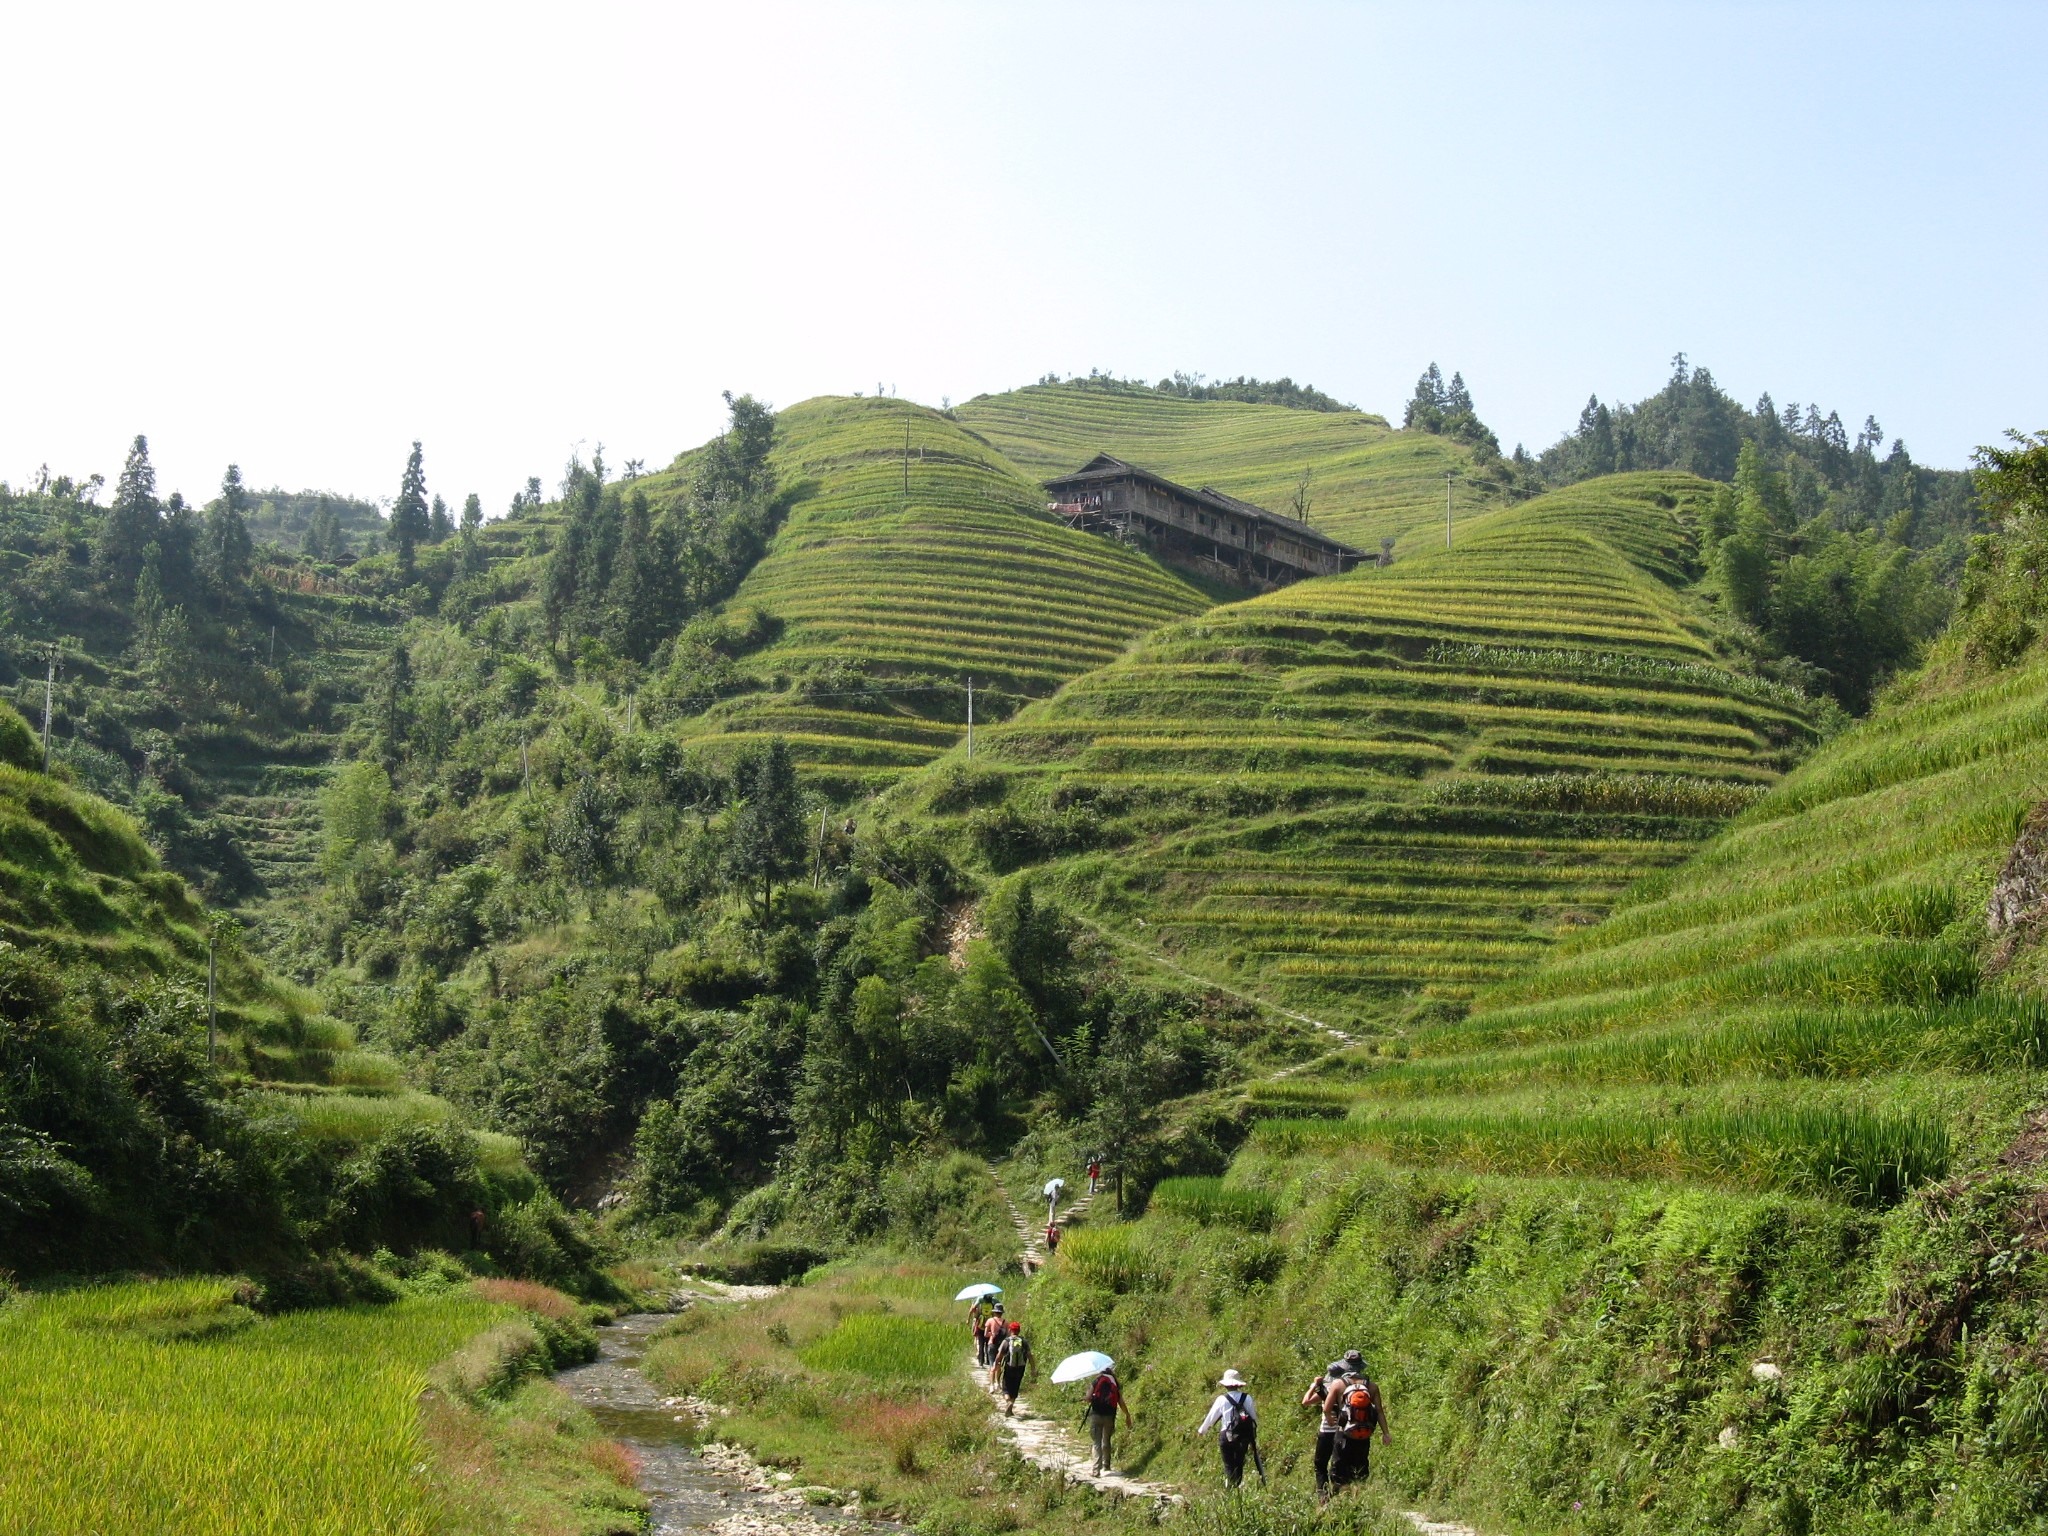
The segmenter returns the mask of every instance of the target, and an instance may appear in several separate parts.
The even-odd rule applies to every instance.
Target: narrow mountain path
[[[1108,941],[1140,957],[1153,966],[1193,983],[1286,1018],[1312,1027],[1332,1037],[1342,1046],[1357,1043],[1354,1035],[1333,1025],[1189,970],[1122,934],[1078,913],[1067,914]]]
[[[1043,1244],[1043,1227],[1032,1218],[1027,1217],[1015,1201],[995,1163],[991,1161],[987,1165],[995,1187],[1004,1200],[1021,1244],[1019,1258],[1027,1275],[1044,1266],[1048,1257]],[[1056,1221],[1062,1228],[1085,1216],[1096,1198],[1096,1193],[1088,1193],[1075,1199],[1057,1213]]]
[[[999,1389],[989,1384],[987,1369],[977,1364],[970,1353],[965,1364],[969,1377],[988,1394],[992,1405],[992,1419],[1004,1441],[1023,1461],[1105,1492],[1168,1504],[1184,1502],[1184,1495],[1172,1485],[1131,1477],[1117,1472],[1099,1473],[1093,1470],[1092,1447],[1083,1448],[1078,1437],[1065,1424],[1036,1411],[1025,1397],[1019,1396],[1013,1414],[1004,1414],[1005,1401]]]

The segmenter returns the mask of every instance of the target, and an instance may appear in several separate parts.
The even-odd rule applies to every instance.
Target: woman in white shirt
[[[1226,1487],[1233,1489],[1241,1486],[1247,1454],[1251,1456],[1263,1482],[1264,1475],[1256,1444],[1257,1414],[1255,1402],[1239,1372],[1233,1368],[1225,1371],[1218,1384],[1222,1388],[1195,1434],[1203,1434],[1213,1425],[1220,1425],[1219,1443]]]

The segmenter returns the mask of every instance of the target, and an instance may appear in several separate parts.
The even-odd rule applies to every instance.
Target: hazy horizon
[[[390,496],[413,438],[424,440],[429,485],[454,503],[476,490],[493,516],[530,474],[552,486],[572,451],[657,465],[718,429],[727,387],[776,402],[883,387],[930,405],[1098,367],[1124,377],[1286,375],[1394,419],[1424,365],[1461,370],[1501,443],[1539,449],[1571,427],[1588,393],[1630,401],[1658,389],[1680,350],[1746,403],[1762,391],[1878,422],[1925,463],[1957,468],[1976,444],[2048,422],[2038,359],[2048,328],[2038,263],[2048,131],[2034,106],[2048,19],[2023,7],[1459,7],[1425,16],[1378,6],[767,7],[737,15],[616,5],[578,13],[365,7],[337,16],[232,7],[85,6],[0,20],[13,71],[0,119],[18,153],[0,164],[13,221],[0,407],[0,479],[116,473],[131,436],[148,433],[163,487],[203,501],[232,459],[250,484]]]

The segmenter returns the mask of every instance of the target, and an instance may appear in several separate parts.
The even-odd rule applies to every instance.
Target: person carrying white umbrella
[[[1056,1384],[1094,1375],[1086,1395],[1084,1417],[1093,1449],[1093,1471],[1101,1475],[1110,1472],[1116,1414],[1121,1409],[1127,1425],[1134,1423],[1113,1369],[1114,1359],[1098,1351],[1086,1351],[1068,1357],[1055,1368],[1051,1378]]]

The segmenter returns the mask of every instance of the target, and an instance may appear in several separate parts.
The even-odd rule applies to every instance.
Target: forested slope
[[[1332,1021],[1382,1024],[1412,1012],[1457,1014],[1476,989],[1527,968],[1560,931],[1595,920],[1628,884],[1679,857],[1757,795],[1812,739],[1799,695],[1717,659],[1701,612],[1676,588],[1691,554],[1689,514],[1711,487],[1687,476],[1617,476],[1484,516],[1452,551],[1401,556],[1393,566],[1301,583],[1158,631],[1126,655],[986,733],[976,762],[938,769],[906,803],[934,816],[996,871],[1046,863],[1052,885],[1123,932],[1203,973]]]
[[[1290,513],[1305,470],[1311,524],[1332,536],[1368,550],[1417,528],[1443,526],[1446,472],[1455,474],[1454,507],[1460,517],[1499,503],[1506,483],[1461,443],[1423,431],[1393,431],[1382,418],[1354,411],[1313,411],[1229,401],[1197,400],[1145,390],[1112,390],[1069,382],[974,398],[952,414],[1039,481],[1075,469],[1102,451],[1192,486],[1209,485],[1277,512]]]

